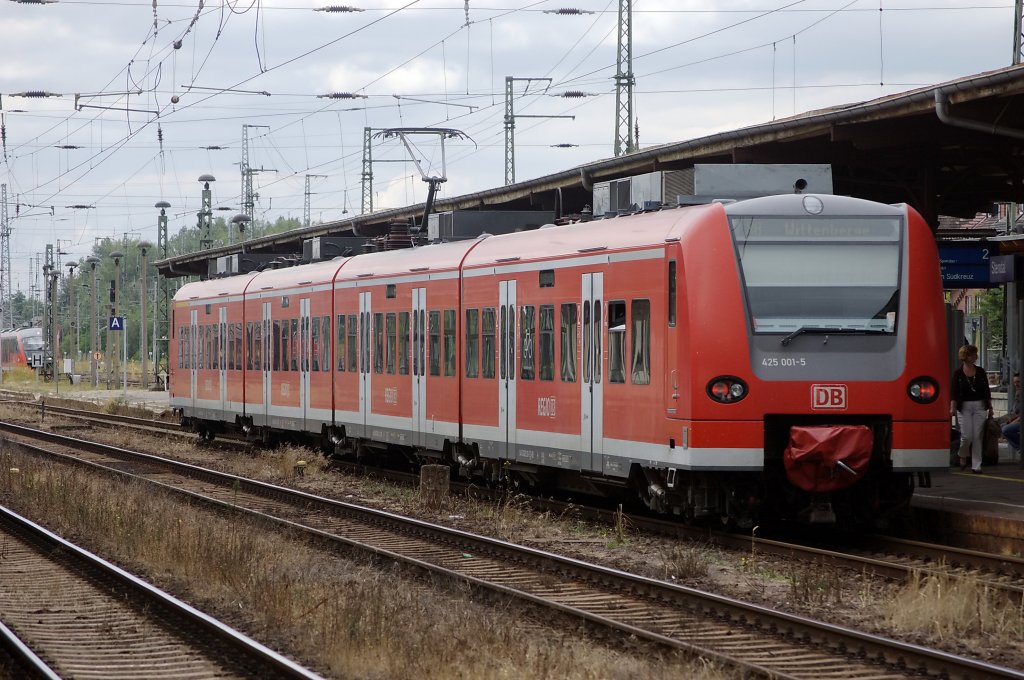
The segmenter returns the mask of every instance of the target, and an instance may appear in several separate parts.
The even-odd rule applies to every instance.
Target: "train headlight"
[[[738,377],[730,376],[719,376],[709,381],[706,390],[709,397],[718,402],[723,403],[733,403],[742,399],[747,395],[748,389],[746,383]]]
[[[937,399],[939,392],[938,384],[932,379],[928,377],[917,377],[908,384],[907,392],[911,399],[918,403],[926,404],[931,403]]]

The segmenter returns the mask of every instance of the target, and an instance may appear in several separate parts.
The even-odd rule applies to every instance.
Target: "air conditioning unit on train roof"
[[[719,200],[739,200],[763,196],[791,193],[808,193],[831,194],[833,190],[831,165],[826,164],[696,164],[690,168],[654,172],[593,184],[593,213],[595,217],[608,217],[666,206],[703,204]]]
[[[431,242],[474,239],[485,233],[495,235],[535,229],[554,220],[555,216],[553,211],[478,210],[460,210],[429,214],[427,225],[427,240]]]
[[[219,278],[253,272],[269,263],[278,256],[274,255],[254,253],[237,253],[208,260],[208,278]]]

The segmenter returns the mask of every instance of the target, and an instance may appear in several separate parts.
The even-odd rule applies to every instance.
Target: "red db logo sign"
[[[812,409],[847,409],[847,386],[843,384],[816,384],[811,386]]]

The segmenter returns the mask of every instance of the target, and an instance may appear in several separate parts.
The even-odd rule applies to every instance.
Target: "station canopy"
[[[941,216],[971,218],[998,202],[1024,203],[1024,69],[1023,65],[992,71],[873,100],[818,110],[767,123],[681,142],[649,147],[626,155],[585,164],[564,171],[507,186],[440,200],[435,203],[434,212],[470,210],[551,211],[558,215],[579,213],[593,201],[593,183],[658,171],[687,169],[699,163],[815,163],[832,165],[834,192],[886,203],[910,203],[938,230]],[[244,242],[249,253],[292,255],[302,252],[303,240],[322,236],[383,236],[392,222],[421,218],[425,206],[420,204],[334,221]],[[209,259],[240,252],[240,243],[158,261],[156,266],[164,277],[207,275]]]

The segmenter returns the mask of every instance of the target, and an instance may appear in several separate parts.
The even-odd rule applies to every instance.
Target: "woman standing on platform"
[[[967,465],[967,449],[971,449],[971,465],[973,473],[980,474],[983,454],[983,435],[986,421],[993,413],[987,374],[983,367],[976,365],[978,357],[978,347],[969,344],[961,347],[957,353],[962,364],[952,375],[950,415],[958,418],[961,431],[961,445],[959,451],[960,469],[965,470]]]

